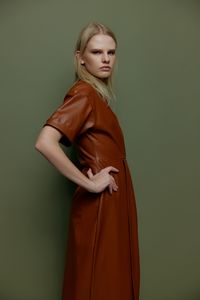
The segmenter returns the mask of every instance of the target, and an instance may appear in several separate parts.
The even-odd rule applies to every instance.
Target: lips
[[[108,70],[112,69],[108,66],[104,66],[99,69],[103,70]]]

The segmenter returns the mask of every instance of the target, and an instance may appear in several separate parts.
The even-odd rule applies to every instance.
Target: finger
[[[113,183],[112,188],[113,190],[117,191],[118,187],[115,183]]]
[[[110,175],[112,184],[115,188],[118,187],[114,178],[112,175]]]
[[[112,184],[112,188],[115,192],[116,191],[118,190],[118,186],[114,183]]]
[[[116,186],[112,186],[112,190],[116,192],[118,189],[118,187]]]
[[[116,168],[112,166],[109,166],[103,169],[108,172],[114,171],[112,172],[118,172],[120,171]]]
[[[91,179],[93,176],[91,168],[89,168],[89,170],[87,172],[89,178]]]
[[[117,188],[116,187],[112,187],[112,190],[116,192],[117,190]]]

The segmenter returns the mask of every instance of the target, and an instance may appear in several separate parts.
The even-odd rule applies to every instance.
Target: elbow
[[[39,152],[43,154],[44,154],[49,151],[49,149],[53,147],[58,144],[58,142],[53,140],[46,137],[44,138],[45,137],[42,137],[38,138],[35,144],[35,149]]]
[[[37,140],[34,146],[37,151],[41,152],[42,147],[40,141]]]
[[[41,140],[43,139],[38,138],[34,146],[35,146],[35,148],[37,151],[42,153],[45,149],[46,148],[46,144],[45,141]]]
[[[52,128],[45,127],[40,133],[35,143],[35,149],[43,154],[49,151],[49,149],[53,147],[59,143],[60,135],[60,133],[58,136],[57,131],[55,136],[55,132],[52,129]]]

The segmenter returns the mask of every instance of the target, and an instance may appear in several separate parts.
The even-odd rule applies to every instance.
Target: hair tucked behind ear
[[[103,98],[106,102],[109,102],[111,98],[115,98],[115,95],[113,89],[113,71],[112,74],[107,78],[106,78],[105,82],[97,78],[87,71],[87,70],[84,65],[81,64],[79,59],[77,59],[76,54],[75,56],[76,51],[80,51],[81,56],[83,54],[88,42],[90,38],[97,34],[103,34],[108,35],[114,39],[117,48],[117,41],[115,36],[113,32],[106,26],[101,23],[95,22],[90,22],[89,24],[82,29],[77,40],[74,53],[75,76],[76,81],[80,79],[81,79],[87,82],[92,85]]]

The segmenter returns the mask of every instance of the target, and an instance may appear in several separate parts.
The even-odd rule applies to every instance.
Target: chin
[[[112,75],[110,74],[106,75],[99,76],[99,75],[95,77],[97,77],[101,79],[106,79],[110,77]]]
[[[98,79],[103,80],[107,79],[111,76],[110,75],[104,76],[102,76],[98,74],[91,74]]]

